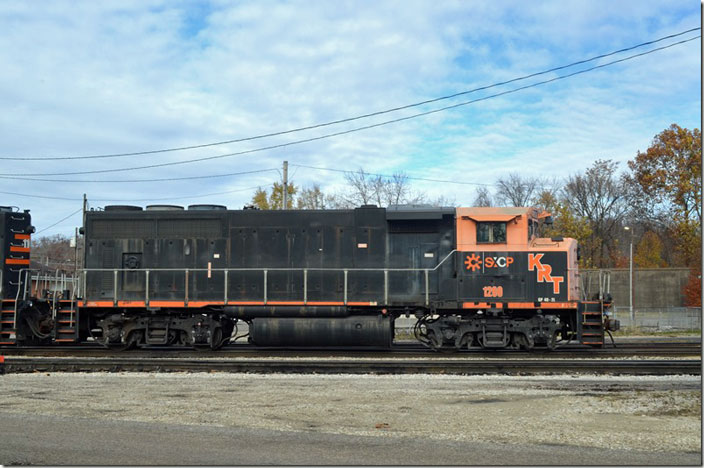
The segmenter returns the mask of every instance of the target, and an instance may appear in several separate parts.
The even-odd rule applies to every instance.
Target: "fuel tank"
[[[252,319],[249,330],[251,341],[255,344],[261,346],[351,346],[390,347],[393,339],[393,321],[387,316],[355,316],[342,318],[256,318]]]

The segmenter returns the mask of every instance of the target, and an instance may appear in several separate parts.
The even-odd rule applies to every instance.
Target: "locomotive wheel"
[[[110,349],[116,351],[125,351],[130,350],[136,348],[142,336],[142,332],[138,330],[132,330],[127,336],[124,343],[107,343],[106,346]]]
[[[224,344],[223,337],[223,331],[221,327],[215,327],[212,333],[210,346],[212,350],[217,350],[221,348]]]

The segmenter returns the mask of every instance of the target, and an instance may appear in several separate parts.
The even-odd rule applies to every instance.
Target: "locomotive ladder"
[[[61,299],[56,301],[55,312],[56,310],[55,321],[55,342],[60,343],[73,343],[77,342],[79,338],[78,327],[78,313],[75,300],[73,299]]]
[[[603,346],[604,340],[603,313],[603,301],[586,301],[581,303],[582,305],[579,311],[581,326],[580,328],[581,332],[580,336],[581,340],[581,344],[597,347]]]
[[[12,345],[16,344],[16,317],[15,304],[17,302],[13,299],[4,299],[0,301],[0,345]]]
[[[75,343],[79,341],[78,312],[76,298],[76,293],[75,282],[72,280],[72,285],[70,298],[65,298],[61,296],[57,301],[55,293],[52,305],[53,316],[55,321],[54,338],[55,343]],[[62,292],[66,290],[66,279],[63,275],[59,281],[58,270],[55,279],[56,284],[60,283]],[[56,290],[56,286],[52,289]]]

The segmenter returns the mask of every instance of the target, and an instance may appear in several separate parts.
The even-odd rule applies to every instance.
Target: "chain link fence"
[[[644,308],[640,307],[634,309],[632,320],[628,306],[613,307],[612,318],[620,320],[621,329],[639,329],[645,331],[692,331],[701,330],[702,324],[702,308],[693,307]]]

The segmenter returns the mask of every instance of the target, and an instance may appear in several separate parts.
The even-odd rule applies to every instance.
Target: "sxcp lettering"
[[[507,268],[514,262],[514,258],[510,256],[485,256],[483,260],[479,255],[472,253],[471,255],[467,255],[465,261],[466,269],[473,272],[479,269],[483,266],[485,268]]]
[[[484,263],[486,268],[503,268],[508,267],[514,262],[514,258],[510,256],[499,256],[495,257],[485,256]]]

